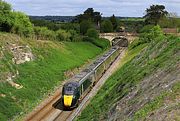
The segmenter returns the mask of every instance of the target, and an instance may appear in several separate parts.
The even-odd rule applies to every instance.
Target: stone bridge
[[[114,33],[100,33],[99,36],[100,38],[104,38],[109,40],[111,43],[112,45],[112,41],[115,39],[119,39],[117,38],[123,37],[127,38],[129,43],[131,43],[136,37],[137,39],[137,34],[124,32],[118,32]]]

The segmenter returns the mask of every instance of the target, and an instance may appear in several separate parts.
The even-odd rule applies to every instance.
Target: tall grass
[[[32,50],[35,55],[35,59],[34,61],[23,63],[25,64],[16,65],[16,69],[19,71],[19,75],[14,81],[14,82],[23,86],[23,89],[17,89],[11,86],[5,82],[0,83],[0,94],[4,94],[5,97],[0,96],[0,121],[6,121],[12,118],[17,115],[23,114],[29,111],[40,102],[40,100],[44,97],[57,86],[64,80],[64,72],[70,69],[80,66],[86,62],[102,52],[102,49],[88,42],[78,42],[74,43],[70,42],[59,42],[45,41],[47,42],[41,41],[36,41],[25,39],[22,43],[29,45],[32,49]],[[6,64],[5,62],[1,61],[1,64]],[[9,61],[12,60],[9,58],[5,58]]]
[[[137,48],[142,45],[139,45],[135,47],[130,51],[136,50],[135,51],[139,50],[138,51],[135,57],[131,58],[132,57],[126,57],[129,61],[125,62],[125,64],[115,73],[109,78],[97,94],[91,101],[89,105],[88,105],[81,114],[81,116],[76,120],[80,121],[99,120],[107,119],[109,109],[117,102],[120,100],[130,92],[134,85],[138,84],[139,83],[146,77],[154,72],[158,69],[167,69],[171,68],[172,69],[177,63],[180,59],[177,54],[180,46],[180,38],[172,37],[171,37],[161,41],[154,41],[148,44],[147,48],[143,49],[141,46],[138,50]],[[136,113],[136,115],[135,119],[138,119],[141,115],[145,116],[144,111],[146,111],[147,112],[159,107],[159,105],[155,106],[154,105],[162,101],[163,97],[161,95],[160,97],[156,99],[153,103],[146,106],[143,109]],[[178,85],[178,89],[179,91],[179,87]],[[156,53],[155,55],[153,54]]]

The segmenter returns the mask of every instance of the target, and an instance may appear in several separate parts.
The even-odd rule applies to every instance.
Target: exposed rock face
[[[130,93],[114,105],[109,112],[108,120],[113,121],[117,121],[115,120],[122,121],[129,120],[129,119],[133,120],[133,117],[136,112],[148,103],[155,99],[160,94],[165,91],[171,91],[172,86],[176,83],[180,83],[180,74],[179,72],[180,68],[180,64],[178,64],[171,70],[159,70],[155,73],[146,78],[139,84],[132,88]],[[178,116],[179,114],[180,116],[180,106],[177,105],[180,101],[180,97],[176,97],[176,99],[172,101],[174,102],[169,103],[169,100],[164,101],[164,104],[159,109],[154,111],[147,115],[149,116],[144,120],[153,121],[159,121],[170,120],[174,119],[174,115]]]
[[[29,46],[17,46],[16,44],[12,44],[11,46],[10,44],[10,49],[13,54],[13,58],[12,61],[16,64],[21,64],[25,62],[27,62],[35,59],[34,58],[34,57]]]
[[[9,84],[17,89],[19,89],[23,88],[23,86],[18,84],[13,81],[19,74],[18,70],[17,69],[13,67],[13,63],[16,64],[20,64],[30,61],[34,60],[34,55],[33,55],[30,47],[26,45],[24,46],[20,46],[17,44],[13,44],[9,42],[6,42],[5,45],[0,48],[0,60],[2,59],[6,61],[6,63],[8,63],[8,66],[6,66],[6,64],[4,64],[0,65],[1,68],[0,69],[2,68],[7,69],[6,71],[2,72],[1,71],[1,75],[0,82],[8,82]],[[9,57],[8,59],[5,55],[10,52],[11,52],[12,56],[11,55],[12,59],[12,62],[7,62],[9,61]],[[11,68],[11,69],[7,70],[9,69],[6,68]],[[3,97],[2,93],[1,96]],[[11,70],[12,69],[13,69],[13,71]]]

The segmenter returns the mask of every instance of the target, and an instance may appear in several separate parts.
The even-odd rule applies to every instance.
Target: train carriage
[[[117,46],[113,46],[108,52],[101,57],[97,59],[94,63],[89,66],[89,67],[78,74],[76,75],[72,78],[65,84],[63,88],[62,95],[63,107],[66,108],[72,108],[77,107],[78,104],[91,89],[96,82],[100,79],[103,74],[109,67],[114,61],[118,56],[120,52],[120,48],[122,47]]]

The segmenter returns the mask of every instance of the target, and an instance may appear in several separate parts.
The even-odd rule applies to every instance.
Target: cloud
[[[143,16],[143,12],[144,13],[146,8],[153,4],[161,4],[165,5],[168,11],[171,12],[175,12],[179,14],[180,16],[180,0],[131,0],[4,0],[12,4],[14,9],[18,11],[22,11],[30,15],[64,15],[62,16],[71,15],[76,15],[81,13],[88,8],[91,7],[98,11],[102,12],[104,16],[109,16],[113,14],[117,15],[118,16]]]

